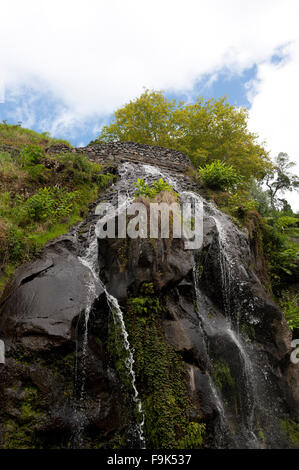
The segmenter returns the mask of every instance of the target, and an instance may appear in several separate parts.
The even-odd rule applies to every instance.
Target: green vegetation
[[[178,443],[178,448],[183,449],[198,449],[202,447],[203,443],[203,439],[206,429],[206,425],[203,423],[190,422],[187,427],[186,434],[183,439],[181,439]]]
[[[103,173],[103,168],[93,162],[88,161],[84,154],[67,152],[53,156],[45,152],[47,146],[59,142],[44,134],[39,134],[22,128],[18,126],[9,126],[1,124],[0,129],[0,292],[16,267],[20,264],[30,260],[38,254],[46,242],[67,232],[70,226],[78,222],[87,214],[89,204],[96,199],[100,191],[104,189],[114,181],[114,175]],[[1,152],[1,146],[5,145],[5,151]]]
[[[277,197],[278,193],[284,194],[286,190],[292,191],[299,188],[299,180],[298,176],[291,173],[289,170],[295,166],[295,162],[290,162],[289,157],[286,153],[280,152],[275,159],[274,165],[272,169],[268,172],[265,178],[265,182],[268,188],[268,195],[269,193],[272,208],[275,209],[277,204]],[[278,201],[282,201],[280,198]]]
[[[225,361],[221,359],[213,362],[212,373],[213,379],[215,383],[221,392],[224,388],[230,389],[234,389],[236,384],[235,383],[235,379],[232,377],[230,369],[228,365]]]
[[[294,294],[289,291],[285,290],[281,292],[280,306],[285,316],[291,330],[295,330],[295,329],[299,330],[299,293]]]
[[[206,186],[214,189],[231,190],[233,189],[242,182],[242,178],[240,174],[231,166],[219,160],[216,160],[211,163],[202,168],[203,167],[198,167],[198,177]]]
[[[144,180],[142,179],[138,179],[137,182],[133,183],[136,188],[135,195],[135,197],[141,196],[145,196],[151,199],[155,198],[160,192],[165,191],[173,191],[173,189],[171,185],[161,179],[152,183],[150,186],[146,184]]]
[[[38,394],[38,390],[33,386],[26,385],[24,388],[25,397],[20,408],[20,413],[17,419],[8,418],[6,422],[6,429],[4,443],[4,448],[9,449],[21,449],[40,448],[41,444],[37,438],[36,433],[36,426],[41,425],[43,421],[44,417],[43,413],[39,406],[40,400]]]
[[[205,429],[204,424],[190,422],[188,416],[191,406],[186,387],[183,360],[166,341],[164,337],[161,320],[163,313],[163,306],[155,291],[153,283],[146,283],[141,286],[138,297],[130,297],[128,304],[128,311],[125,319],[132,347],[135,351],[135,369],[138,387],[142,400],[145,416],[145,434],[148,448],[201,448]]]
[[[133,298],[130,300],[131,306],[135,314],[142,318],[149,316],[150,314],[154,314],[159,315],[157,314],[161,313],[161,308],[159,300],[154,294],[154,288],[152,283],[145,283],[142,287],[142,296]]]
[[[140,289],[138,297],[131,297],[128,301],[128,309],[124,319],[129,335],[131,346],[134,350],[134,368],[136,376],[138,390],[141,396],[145,418],[145,436],[148,448],[202,448],[205,424],[190,421],[188,416],[191,406],[185,382],[185,374],[183,366],[183,360],[165,340],[162,328],[161,317],[163,313],[163,307],[152,283],[144,283]],[[124,350],[119,323],[115,321],[110,323],[108,341],[108,349],[122,382],[128,401],[131,395],[131,384],[124,364],[128,353]]]
[[[282,431],[287,435],[289,439],[293,446],[294,446],[299,449],[299,423],[297,423],[292,420],[281,420],[281,423],[280,421]]]
[[[97,141],[103,142],[116,141],[130,141],[153,145],[157,145],[184,152],[196,166],[209,164],[215,160],[219,160],[231,165],[243,176],[246,181],[251,177],[262,178],[272,166],[266,151],[262,146],[257,143],[257,136],[249,131],[247,126],[248,112],[245,108],[238,108],[229,104],[225,98],[204,100],[200,96],[194,105],[167,99],[162,92],[146,90],[139,98],[130,102],[114,113],[114,120],[109,126],[104,126]]]
[[[299,178],[291,172],[294,165],[287,154],[281,152],[272,163],[265,148],[258,143],[258,136],[248,131],[248,111],[244,108],[238,108],[229,104],[225,98],[205,100],[201,97],[193,104],[168,100],[161,91],[145,90],[140,97],[130,102],[115,112],[114,119],[110,125],[104,126],[96,142],[121,141],[132,141],[152,145],[157,145],[180,151],[186,154],[197,168],[197,180],[202,181],[204,196],[214,200],[219,207],[230,215],[239,226],[248,230],[251,244],[255,247],[257,257],[261,260],[260,275],[268,291],[280,299],[282,291],[299,278],[299,215],[293,213],[286,200],[280,197],[287,191],[299,190]],[[154,191],[141,180],[137,185],[137,194],[153,197]]]
[[[21,149],[26,146],[31,145],[36,145],[40,146],[44,149],[54,144],[62,144],[67,145],[70,149],[72,146],[66,140],[58,139],[50,137],[50,134],[46,132],[41,133],[41,134],[31,130],[23,128],[19,125],[11,125],[4,123],[0,125],[0,145],[7,145],[15,147],[13,148]]]

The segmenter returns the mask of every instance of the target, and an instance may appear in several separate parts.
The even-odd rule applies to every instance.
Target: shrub
[[[12,204],[11,197],[11,193],[8,191],[4,191],[6,192],[0,193],[0,218],[5,217],[10,213],[11,209],[11,202]]]
[[[162,178],[157,181],[153,182],[151,186],[145,183],[146,182],[142,179],[138,179],[136,183],[135,181],[133,184],[136,188],[135,195],[135,197],[142,196],[142,195],[147,197],[151,199],[155,197],[158,194],[163,191],[172,191],[173,189],[171,185],[166,182],[164,182]]]
[[[299,294],[293,294],[287,290],[283,290],[279,302],[279,304],[284,314],[289,326],[291,330],[299,329]]]
[[[204,167],[198,167],[198,176],[205,186],[215,189],[229,190],[234,188],[241,183],[243,178],[234,168],[219,160],[215,160],[210,164],[208,164]]]
[[[297,279],[299,272],[299,253],[298,244],[290,241],[286,235],[281,232],[276,226],[272,226],[267,223],[263,223],[261,227],[262,231],[264,253],[270,265],[272,281],[272,285],[275,291],[278,292],[289,282],[294,282],[294,279]]]
[[[48,177],[49,170],[45,168],[45,166],[41,164],[37,164],[33,166],[28,166],[26,169],[27,175],[28,173],[28,178],[27,178],[30,182],[39,183],[44,183],[47,181]]]
[[[72,184],[78,185],[82,185],[86,183],[93,182],[98,183],[100,176],[101,167],[96,163],[88,160],[85,154],[67,152],[59,155],[55,158],[63,165],[63,172],[67,177],[72,179]]]
[[[30,166],[39,164],[43,156],[43,150],[41,146],[31,145],[27,145],[29,146],[25,146],[20,154],[20,162],[21,166]]]
[[[276,222],[275,222],[278,227],[282,229],[282,228],[295,227],[299,225],[299,219],[295,217],[289,216],[284,216],[277,218]]]
[[[24,261],[26,259],[28,243],[27,244],[27,239],[22,229],[14,226],[11,226],[8,231],[7,236],[7,251],[9,262],[16,263]]]
[[[251,199],[247,199],[244,194],[236,192],[236,193],[231,195],[228,199],[228,208],[231,214],[236,216],[240,218],[243,218],[248,212],[256,209],[256,202]]]
[[[31,220],[35,222],[42,222],[47,220],[51,220],[51,222],[56,222],[64,218],[70,214],[72,210],[74,201],[78,194],[77,191],[71,192],[67,192],[63,189],[55,187],[44,187],[38,191],[38,193],[30,197],[23,206],[23,213],[20,220],[26,223]]]

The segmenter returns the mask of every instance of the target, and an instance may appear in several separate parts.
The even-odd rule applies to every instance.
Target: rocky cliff
[[[135,194],[133,183],[140,177],[149,183],[160,178],[172,184],[181,199],[188,198],[202,201],[204,210],[202,246],[196,250],[186,250],[182,239],[118,238],[98,239],[96,229],[98,218],[92,206],[88,217],[65,236],[48,244],[37,260],[20,268],[12,282],[7,286],[0,301],[0,338],[5,342],[6,362],[0,365],[0,446],[4,448],[67,448],[71,447],[108,448],[144,447],[153,448],[292,448],[298,446],[299,397],[299,368],[290,361],[291,335],[282,313],[266,294],[255,272],[255,258],[251,252],[247,234],[235,226],[230,217],[218,211],[214,205],[202,199],[195,184],[186,175],[191,164],[185,155],[170,150],[131,143],[94,144],[82,149],[91,159],[112,166],[119,179],[100,199],[116,206],[119,196],[127,207]],[[61,145],[47,149],[52,153],[64,151]]]

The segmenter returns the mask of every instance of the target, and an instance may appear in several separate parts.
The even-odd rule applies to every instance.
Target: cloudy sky
[[[273,156],[280,151],[286,152],[299,163],[298,113],[299,107],[299,0],[83,0],[11,0],[6,2],[2,0],[0,15],[0,120],[7,119],[10,124],[22,120],[23,126],[42,131],[50,131],[53,136],[66,138],[76,145],[84,145],[97,136],[102,125],[108,123],[114,110],[141,94],[144,87],[164,90],[167,96],[193,101],[198,95],[219,97],[226,94],[232,104],[247,106],[250,112],[250,128],[259,134],[261,141],[265,141]],[[298,196],[290,195],[291,204],[299,209]]]

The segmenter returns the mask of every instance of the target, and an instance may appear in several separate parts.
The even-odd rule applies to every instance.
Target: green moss
[[[141,295],[137,297],[130,299],[129,306],[135,314],[142,317],[146,317],[150,314],[158,314],[161,312],[161,308],[159,300],[154,294],[154,288],[153,283],[144,283],[142,286],[140,291]]]
[[[125,434],[120,432],[114,436],[112,446],[113,449],[124,449],[126,446],[127,442],[127,438]]]
[[[118,258],[120,263],[123,267],[127,265],[128,263],[128,252],[127,254],[128,249],[128,245],[127,238],[124,238],[121,242],[120,246],[118,249]]]
[[[189,413],[192,406],[187,392],[183,361],[180,355],[176,353],[172,346],[167,343],[164,336],[161,319],[163,308],[161,301],[156,294],[152,284],[147,284],[142,286],[139,297],[129,299],[126,323],[132,347],[134,348],[135,370],[138,388],[142,401],[145,414],[145,436],[148,448],[180,448],[184,446],[192,445],[197,448],[201,446],[202,442],[203,426],[189,422]]]
[[[114,364],[116,370],[119,376],[124,388],[124,392],[125,398],[128,402],[131,391],[131,381],[128,375],[126,365],[126,361],[128,358],[128,350],[127,352],[123,345],[123,340],[121,326],[118,319],[115,314],[114,317],[109,323],[108,335],[107,344],[107,350]]]
[[[264,448],[265,446],[266,448],[266,444],[264,431],[262,427],[260,418],[258,415],[257,419],[257,423],[258,437],[260,440]]]
[[[299,424],[294,421],[290,419],[285,419],[280,421],[281,428],[283,432],[287,435],[292,445],[296,447],[297,448],[299,448]]]
[[[205,424],[193,422],[190,422],[187,427],[186,435],[178,443],[179,448],[182,449],[199,449],[202,447],[203,443],[203,437],[205,433],[206,429],[206,428]]]
[[[131,297],[128,301],[128,308],[124,318],[129,336],[129,340],[134,352],[136,383],[142,402],[145,415],[145,436],[148,448],[181,448],[182,446],[198,448],[202,445],[202,437],[204,430],[204,425],[196,423],[190,423],[189,418],[191,404],[187,391],[183,360],[165,340],[162,327],[161,318],[163,311],[163,307],[152,283],[144,283],[140,289],[138,297]],[[123,385],[125,398],[129,404],[131,395],[131,382],[124,364],[128,353],[124,350],[119,322],[115,321],[110,322],[107,347]],[[126,437],[123,433],[115,443],[115,448],[123,448]]]
[[[249,341],[254,341],[256,337],[255,332],[254,326],[250,324],[244,323],[241,326],[241,331],[244,337],[245,338]]]
[[[43,360],[43,366],[51,370],[57,378],[63,377],[64,381],[72,383],[73,381],[73,376],[75,360],[75,352],[73,351],[65,355],[52,354]]]
[[[220,391],[221,391],[225,388],[231,389],[235,389],[235,379],[232,377],[229,365],[222,359],[218,360],[214,360],[213,362],[212,369],[212,376],[215,383]]]
[[[39,404],[39,396],[38,391],[34,386],[24,386],[25,397],[21,405],[19,418],[9,418],[6,422],[5,429],[4,448],[9,449],[17,449],[40,448],[41,444],[36,434],[36,425],[42,422],[44,416]]]
[[[215,313],[214,309],[212,308],[209,309],[208,318],[211,319],[212,319]]]

